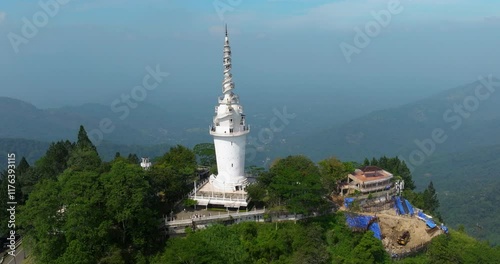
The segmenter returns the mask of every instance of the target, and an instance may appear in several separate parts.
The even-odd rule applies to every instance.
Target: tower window
[[[232,162],[231,167],[233,167],[233,163]]]

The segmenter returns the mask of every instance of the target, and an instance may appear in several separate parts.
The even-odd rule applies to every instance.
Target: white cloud
[[[5,22],[6,17],[6,13],[1,11],[0,12],[0,25],[4,20]]]

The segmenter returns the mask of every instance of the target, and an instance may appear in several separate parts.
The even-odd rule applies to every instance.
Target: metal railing
[[[239,218],[247,216],[259,215],[265,213],[265,209],[260,209],[262,210],[258,210],[246,212],[240,212],[232,213],[230,212],[222,214],[205,216],[195,218],[178,220],[172,220],[170,221],[166,220],[165,223],[167,226],[176,225],[185,225],[194,223],[202,221],[206,221],[222,219],[233,217],[231,218]]]

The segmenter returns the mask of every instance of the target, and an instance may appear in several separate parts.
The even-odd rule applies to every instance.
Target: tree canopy
[[[144,259],[144,254],[150,254],[158,249],[160,211],[155,207],[158,197],[151,186],[151,180],[138,164],[131,164],[119,156],[111,164],[105,164],[101,161],[97,152],[84,133],[83,127],[79,134],[77,143],[61,142],[53,144],[44,157],[31,169],[21,160],[21,171],[40,175],[34,179],[25,177],[23,182],[33,186],[25,205],[21,206],[18,219],[25,241],[37,263],[136,263],[136,260]],[[56,164],[49,164],[49,160],[55,160]]]
[[[281,159],[275,162],[268,172],[261,173],[255,186],[248,186],[249,193],[253,199],[263,201],[270,207],[285,207],[289,212],[296,213],[309,213],[320,210],[325,203],[324,197],[325,191],[321,184],[321,178],[319,170],[315,163],[304,156],[288,156],[287,158]]]
[[[339,160],[335,157],[330,157],[330,158],[323,160],[318,163],[321,176],[321,182],[324,188],[331,194],[335,192],[339,192],[338,188],[339,182],[347,178],[347,175],[355,170],[355,165],[351,162],[343,162]]]

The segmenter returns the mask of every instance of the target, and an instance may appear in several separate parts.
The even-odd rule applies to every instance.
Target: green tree
[[[324,196],[325,192],[321,185],[321,177],[318,167],[311,160],[304,156],[288,156],[287,158],[278,160],[270,170],[270,182],[268,186],[269,194],[273,204],[278,206],[282,203],[286,206],[289,211],[295,213],[309,213],[321,207],[325,204]]]
[[[438,213],[439,202],[436,191],[433,185],[433,182],[431,181],[426,189],[424,190],[423,195],[424,209],[428,209],[429,213],[434,214]]]
[[[95,146],[88,137],[87,133],[84,127],[82,126],[81,125],[78,134],[76,146],[77,149],[88,149],[97,152],[97,150]]]
[[[193,151],[196,155],[199,161],[199,164],[203,166],[211,167],[215,165],[216,165],[216,158],[215,147],[213,143],[201,143],[194,146]]]
[[[128,163],[133,164],[139,164],[140,160],[138,156],[135,154],[130,153],[127,158]]]
[[[341,180],[346,179],[348,174],[354,172],[354,166],[349,162],[342,162],[335,157],[333,157],[323,160],[318,163],[321,176],[321,182],[323,187],[327,190],[329,194],[333,194],[334,192],[338,192],[338,186]]]
[[[369,264],[372,263],[383,263],[388,261],[386,253],[383,246],[381,242],[374,237],[372,231],[367,231],[363,236],[359,243],[355,246],[352,252],[353,257],[349,263]]]
[[[197,176],[196,171],[197,167],[196,158],[194,152],[187,148],[179,145],[171,148],[169,152],[160,157],[151,169],[146,172],[147,175],[154,192],[159,199],[157,206],[158,206],[158,210],[164,214],[169,214],[173,208],[174,203],[178,201],[191,190],[193,183]]]
[[[43,172],[47,174],[60,173],[50,177],[40,177],[32,190],[26,204],[19,209],[19,225],[26,241],[25,247],[29,247],[37,263],[146,263],[146,255],[150,255],[158,250],[159,233],[158,229],[160,216],[159,211],[154,211],[158,198],[150,184],[151,180],[138,164],[129,164],[126,159],[118,157],[111,163],[102,163],[96,150],[88,145],[80,132],[78,145],[65,142],[54,143],[45,156],[32,168],[26,170],[26,174]],[[55,157],[61,157],[66,164],[59,163],[55,166],[47,163]]]
[[[402,162],[398,157],[388,158],[383,156],[378,160],[373,157],[369,165],[373,166],[377,166],[390,172],[394,175],[398,175],[404,180],[405,184],[405,189],[414,190],[416,187],[412,178],[411,172],[403,160]],[[366,159],[365,162],[366,164]]]
[[[25,157],[23,156],[20,161],[18,166],[17,167],[17,174],[23,174],[27,172],[30,168],[30,166]]]
[[[269,199],[268,193],[266,187],[261,183],[253,183],[255,184],[251,184],[246,187],[246,190],[248,194],[251,198],[253,202],[267,202]]]
[[[195,200],[191,199],[186,199],[184,202],[184,206],[186,207],[190,207],[195,206],[199,203]]]
[[[157,227],[156,215],[151,209],[151,197],[154,197],[148,182],[144,177],[143,170],[137,165],[128,164],[122,160],[117,160],[113,164],[110,172],[102,175],[100,179],[103,185],[106,196],[106,210],[110,217],[114,226],[119,230],[118,234],[121,239],[121,245],[131,245],[139,249],[147,248],[147,240],[145,235],[153,235],[148,233],[148,231]]]
[[[90,251],[94,251],[93,258],[83,258],[89,261],[96,261],[105,254],[105,249],[107,245],[107,239],[112,229],[109,219],[109,212],[105,206],[106,194],[102,184],[99,180],[100,174],[94,171],[80,171],[66,170],[58,179],[61,190],[60,194],[60,198],[62,205],[58,212],[63,219],[63,224],[61,231],[67,241],[68,251],[60,258],[65,259],[71,256],[76,256],[83,255]]]
[[[59,182],[53,179],[46,179],[38,183],[24,206],[21,206],[18,215],[18,221],[19,225],[22,229],[23,240],[23,244],[29,248],[31,253],[36,259],[37,263],[43,264],[46,263],[54,263],[65,251],[67,247],[66,240],[63,229],[64,223],[64,214],[59,213],[63,206],[60,195],[61,188]]]
[[[193,151],[181,145],[177,145],[176,147],[172,147],[166,154],[159,159],[158,164],[167,167],[173,168],[176,173],[180,175],[180,177],[184,178],[184,182],[187,184],[191,184],[195,178],[196,174],[197,166],[196,157]]]
[[[101,166],[102,162],[98,154],[95,150],[90,149],[76,148],[71,154],[67,164],[70,169],[78,171],[93,170],[97,171],[97,169]]]
[[[497,263],[500,258],[500,249],[491,247],[486,243],[477,241],[463,233],[451,231],[449,236],[442,235],[434,238],[426,254],[427,259],[427,263],[435,264],[456,263]]]
[[[34,185],[38,180],[51,178],[54,179],[68,167],[67,163],[75,145],[68,141],[59,141],[50,145],[46,153],[42,158],[35,162],[35,169],[32,173],[33,178],[30,182],[30,185]]]
[[[36,183],[43,179],[54,179],[68,167],[67,163],[73,148],[73,144],[68,141],[59,141],[50,145],[44,156],[35,163],[34,167],[30,167],[26,160],[22,159],[19,165],[20,169],[18,173],[18,180],[21,185],[21,191],[23,195],[22,202],[23,202],[28,198]]]
[[[321,182],[323,186],[328,192],[328,193],[333,194],[337,189],[338,182],[347,177],[344,165],[341,161],[334,157],[332,157],[327,159],[323,160],[318,163],[321,177]]]
[[[176,147],[171,147],[169,151],[158,160],[158,163],[162,164],[173,165],[180,165],[186,169],[190,171],[196,169],[197,164],[196,160],[196,156],[194,152],[188,148],[180,145],[174,146]]]

